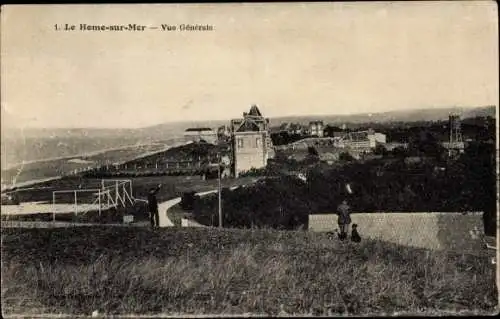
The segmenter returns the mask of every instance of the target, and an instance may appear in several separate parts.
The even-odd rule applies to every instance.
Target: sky
[[[497,6],[494,1],[467,2],[355,3],[306,3],[181,5],[175,4],[149,5],[85,5],[3,6],[1,19],[1,87],[2,125],[18,127],[141,127],[175,121],[222,120],[238,117],[256,103],[265,117],[306,115],[372,113],[396,110],[457,106],[461,107],[499,105]],[[81,23],[92,25],[140,24],[160,28],[143,31],[78,31]],[[161,24],[177,25],[184,24],[213,25],[213,31],[161,31]],[[76,26],[76,31],[56,31],[54,24]]]

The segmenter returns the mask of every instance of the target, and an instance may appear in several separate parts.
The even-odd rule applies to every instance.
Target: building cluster
[[[340,143],[345,147],[348,147],[352,149],[366,151],[364,152],[369,152],[377,147],[377,145],[386,145],[386,135],[382,133],[378,133],[371,129],[365,131],[349,132],[345,133],[340,139]]]
[[[231,149],[229,166],[232,168],[232,175],[237,177],[243,172],[250,170],[265,167],[269,158],[273,156],[273,150],[269,127],[269,118],[264,118],[257,105],[252,105],[249,112],[244,112],[242,117],[237,119],[232,119],[228,125],[224,125],[215,130],[208,128],[189,128],[184,133],[185,138],[189,141],[198,142],[202,141],[213,144],[229,144]]]
[[[318,120],[316,121],[311,121],[308,125],[304,125],[299,123],[282,123],[278,128],[273,130],[275,134],[282,132],[291,135],[313,136],[318,137],[324,137],[324,130],[325,126],[322,120]]]
[[[274,149],[271,138],[271,130],[269,124],[269,119],[264,117],[256,105],[252,105],[248,112],[244,112],[241,118],[231,120],[229,125],[224,125],[215,130],[208,128],[190,128],[185,131],[184,136],[194,142],[205,142],[213,144],[227,143],[231,147],[230,158],[231,175],[237,177],[244,172],[265,167],[268,160],[274,156]],[[374,150],[378,144],[386,144],[386,135],[371,130],[354,132],[347,132],[344,127],[339,131],[331,132],[322,120],[310,121],[307,126],[293,123],[282,123],[278,130],[290,134],[297,134],[310,137],[312,145],[322,146],[327,145],[341,149],[348,148],[355,152],[368,153]],[[307,146],[311,143],[301,143]]]
[[[275,133],[283,132],[288,134],[291,135],[305,135],[309,134],[308,128],[305,126],[299,123],[295,123],[285,122],[287,123],[282,123],[277,130],[274,130]]]
[[[322,137],[324,136],[324,125],[323,121],[311,121],[309,124],[309,133],[311,136]]]
[[[308,158],[313,148],[321,161],[326,162],[330,164],[340,159],[342,154],[347,153],[358,159],[371,157],[378,146],[382,145],[386,151],[391,151],[401,148],[408,148],[408,143],[387,142],[386,135],[372,129],[355,131],[347,129],[345,125],[339,127],[327,125],[322,121],[310,121],[307,125],[288,123],[283,123],[272,133],[284,133],[301,135],[293,141],[287,141],[282,145],[275,140],[277,145],[273,145],[269,118],[264,117],[256,105],[252,105],[248,112],[244,112],[241,118],[233,119],[227,124],[215,129],[204,127],[190,128],[186,129],[179,143],[190,141],[195,143],[180,146],[171,152],[152,153],[133,160],[114,164],[110,167],[111,162],[97,169],[82,169],[74,172],[74,174],[86,173],[127,174],[131,172],[135,174],[199,174],[212,176],[218,172],[218,163],[222,165],[221,176],[226,177],[232,176],[237,177],[245,172],[266,167],[269,159],[273,158],[277,152],[282,156],[299,160]],[[449,152],[450,157],[464,152],[464,141],[461,130],[460,119],[457,115],[451,115],[449,119],[449,141],[442,144]]]
[[[224,125],[215,130],[208,128],[191,128],[186,130],[184,136],[195,142],[203,141],[214,144],[226,144],[230,150],[229,161],[232,175],[238,177],[242,172],[265,167],[269,158],[273,158],[275,148],[280,150],[284,148],[297,149],[304,147],[334,148],[338,151],[344,149],[355,154],[371,154],[380,144],[387,149],[406,146],[388,142],[385,134],[377,132],[372,129],[356,131],[347,130],[345,125],[338,127],[327,125],[321,120],[310,121],[308,125],[289,123],[284,123],[275,129],[275,133],[285,132],[289,134],[297,134],[305,137],[296,142],[278,147],[274,147],[271,138],[271,129],[269,125],[269,119],[264,117],[256,105],[252,105],[248,112],[244,112],[241,118],[231,120],[229,125]],[[459,119],[455,116],[450,116],[450,141],[446,147],[453,151],[463,152],[463,142],[460,131]]]

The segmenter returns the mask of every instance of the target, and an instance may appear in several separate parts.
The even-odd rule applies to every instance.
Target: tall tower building
[[[449,114],[449,147],[448,145],[449,156],[453,156],[464,152],[464,145],[461,128],[460,116],[457,114]]]
[[[253,168],[261,168],[266,166],[269,157],[272,144],[268,128],[269,124],[269,119],[263,117],[257,106],[253,105],[248,113],[243,113],[243,118],[239,119],[233,119],[231,122],[231,128],[233,144],[233,154],[234,176],[238,177],[240,173],[247,171]]]

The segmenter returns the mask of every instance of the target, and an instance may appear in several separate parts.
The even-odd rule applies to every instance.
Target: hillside
[[[474,117],[484,117],[488,116],[495,117],[496,115],[495,106],[484,106],[486,107],[464,108],[455,107],[445,108],[421,109],[405,111],[394,111],[379,113],[367,114],[335,115],[300,116],[277,117],[269,119],[272,126],[278,125],[283,122],[289,122],[306,124],[310,121],[320,119],[328,123],[335,124],[351,123],[356,124],[378,123],[403,122],[436,121],[448,119],[449,113],[456,113],[460,114],[462,119]]]
[[[412,314],[437,315],[462,311],[472,315],[492,313],[497,303],[497,292],[495,286],[495,269],[487,258],[407,248],[375,241],[363,240],[360,244],[334,240],[326,234],[303,232],[283,232],[267,230],[162,229],[153,232],[148,229],[121,227],[81,227],[64,229],[2,229],[2,311],[4,316],[22,313],[26,315],[64,313],[70,315],[89,315],[96,310],[102,315],[217,315],[320,315],[382,315],[386,313],[403,312]]]

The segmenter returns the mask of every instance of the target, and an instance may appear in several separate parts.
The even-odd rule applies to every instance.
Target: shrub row
[[[286,176],[266,180],[258,185],[224,192],[223,197],[224,225],[236,227],[266,226],[291,229],[307,223],[307,216],[312,213],[332,213],[344,198],[348,200],[354,212],[368,212],[391,211],[403,212],[428,211],[456,212],[463,211],[484,211],[486,233],[494,233],[496,206],[496,190],[494,145],[480,144],[472,144],[461,158],[455,161],[442,162],[432,158],[414,164],[405,162],[404,158],[371,160],[363,163],[356,162],[329,168],[318,166],[309,170],[307,184],[295,178]],[[195,220],[205,224],[211,224],[217,211],[217,196],[208,196],[196,200],[194,204]],[[348,182],[354,192],[350,195],[345,189]]]

